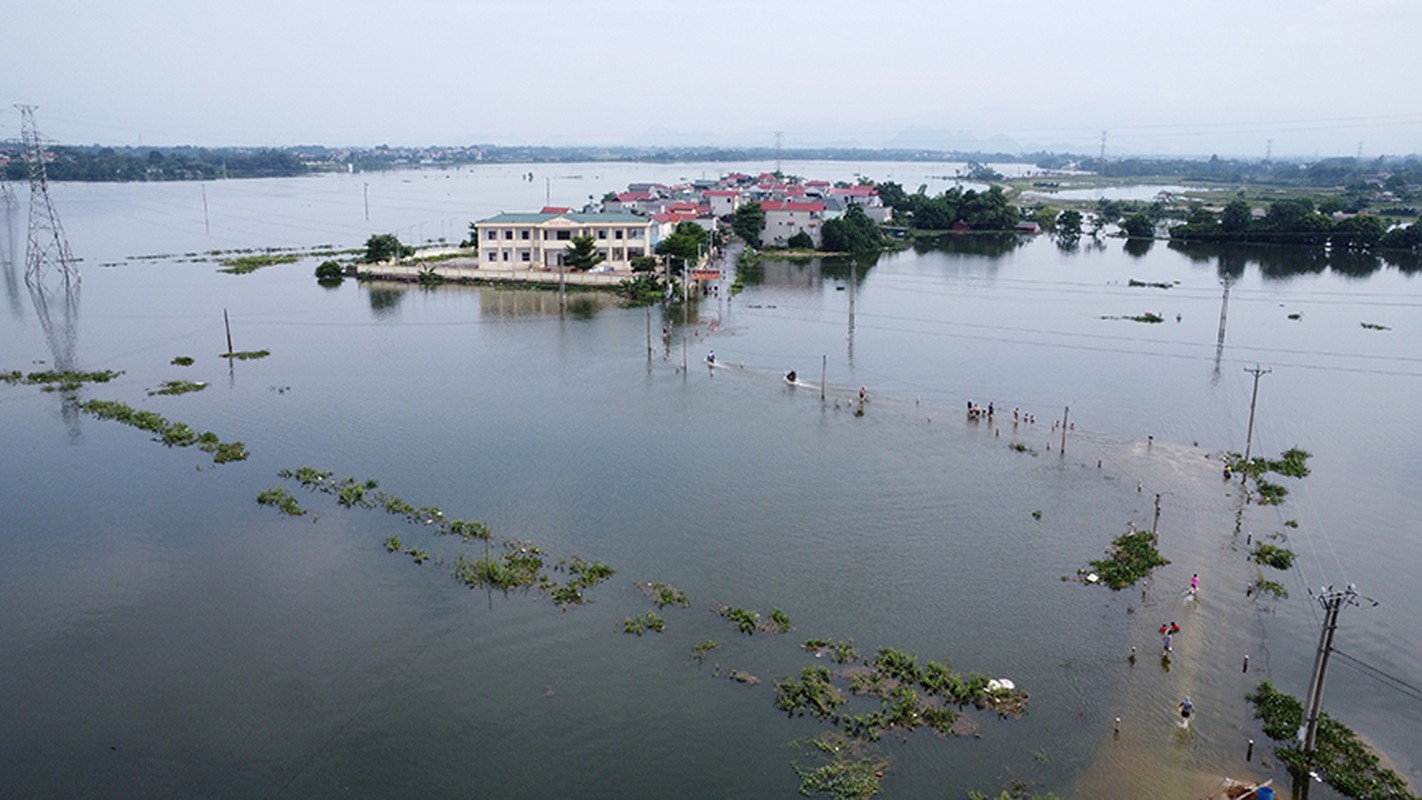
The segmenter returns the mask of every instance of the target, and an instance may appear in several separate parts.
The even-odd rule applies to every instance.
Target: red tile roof
[[[877,190],[874,186],[860,185],[848,187],[836,187],[830,189],[830,195],[857,197],[868,197],[877,195]]]
[[[552,214],[565,214],[570,212],[572,208],[568,207],[544,206],[539,213]]]
[[[762,211],[770,212],[775,211],[789,211],[824,212],[825,204],[821,202],[771,201],[767,200],[760,203]]]

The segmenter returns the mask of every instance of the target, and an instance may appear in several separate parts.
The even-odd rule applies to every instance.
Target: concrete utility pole
[[[1246,372],[1252,373],[1254,377],[1247,431],[1246,448],[1244,455],[1245,465],[1249,461],[1252,443],[1252,431],[1255,415],[1259,378],[1270,373],[1272,369],[1262,369],[1257,365],[1252,369],[1245,368]],[[1247,470],[1241,470],[1242,483],[1247,476]]]
[[[1357,605],[1358,594],[1354,585],[1350,584],[1344,591],[1333,591],[1330,585],[1316,598],[1325,609],[1325,616],[1315,660],[1303,718],[1297,736],[1306,761],[1311,761],[1315,748],[1316,731],[1320,713],[1328,661],[1337,624],[1338,613],[1343,604]]]

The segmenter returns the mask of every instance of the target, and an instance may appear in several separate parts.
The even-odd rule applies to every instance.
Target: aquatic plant
[[[1256,567],[1256,578],[1253,586],[1253,590],[1261,595],[1268,593],[1272,595],[1277,599],[1286,599],[1289,595],[1286,589],[1279,583],[1265,578],[1261,570]]]
[[[549,586],[550,596],[555,604],[563,608],[568,606],[588,602],[582,591],[604,581],[615,573],[615,569],[599,561],[588,562],[579,556],[575,556],[570,560],[560,560],[557,569],[569,572],[573,577],[564,584]]]
[[[504,552],[496,556],[491,554],[477,559],[470,559],[464,553],[458,556],[454,565],[454,576],[470,587],[487,586],[505,591],[542,585],[549,585],[547,577],[542,571],[544,562],[542,551],[530,542],[512,540],[504,542]]]
[[[1172,284],[1163,282],[1146,282],[1131,278],[1128,281],[1128,287],[1169,289],[1172,288]]]
[[[771,617],[771,621],[774,633],[785,633],[792,629],[791,620],[789,616],[778,608],[772,610]]]
[[[852,641],[845,641],[833,642],[822,639],[812,639],[805,641],[801,648],[808,652],[814,653],[817,657],[830,656],[838,663],[843,664],[858,659],[859,651],[853,646]]]
[[[250,455],[243,442],[222,442],[211,450],[213,454],[215,463],[224,463],[235,461],[245,460]],[[199,444],[200,450],[203,445]]]
[[[200,450],[214,454],[214,463],[246,459],[249,453],[241,442],[221,443],[215,433],[207,432],[197,433],[181,422],[171,422],[156,412],[136,410],[121,402],[92,399],[80,405],[81,409],[101,419],[111,419],[156,434],[166,446],[187,447],[195,444]]]
[[[300,507],[295,497],[280,487],[271,487],[260,492],[257,497],[257,501],[260,505],[276,507],[282,514],[289,516],[302,516],[309,513]]]
[[[1391,328],[1381,324],[1364,322],[1360,322],[1360,326],[1365,329],[1382,331],[1391,330]]]
[[[429,552],[421,548],[411,548],[407,551],[416,564],[422,564],[430,558]]]
[[[224,265],[218,272],[230,274],[241,275],[253,272],[263,267],[296,262],[300,256],[288,254],[284,255],[264,254],[219,259],[219,263]]]
[[[624,622],[624,632],[640,636],[648,630],[659,633],[665,631],[665,621],[654,612],[650,610],[640,617],[627,617]]]
[[[241,360],[251,360],[264,358],[270,355],[270,351],[264,349],[252,351],[233,351],[220,354],[220,357],[225,358]]]
[[[1303,478],[1310,474],[1310,470],[1307,464],[1307,460],[1312,454],[1300,448],[1294,447],[1283,452],[1278,460],[1269,460],[1268,465],[1270,470],[1279,474],[1290,477]]]
[[[1151,531],[1139,531],[1118,536],[1107,550],[1108,558],[1089,562],[1105,584],[1114,590],[1124,589],[1149,574],[1152,569],[1169,564],[1168,560],[1162,557],[1155,548],[1155,534]]]
[[[799,680],[788,678],[776,683],[776,707],[791,716],[803,716],[807,713],[821,719],[833,718],[845,701],[844,693],[832,684],[829,670],[822,666],[810,666],[803,669]]]
[[[208,385],[204,382],[193,382],[181,380],[170,380],[163,383],[161,387],[147,392],[148,396],[161,395],[179,395],[204,390]]]
[[[686,594],[672,585],[660,582],[648,582],[646,583],[638,583],[637,587],[645,594],[650,597],[659,608],[663,608],[669,605],[675,605],[683,607],[690,607],[690,602]]]
[[[1277,546],[1272,544],[1261,542],[1255,546],[1251,554],[1255,562],[1259,564],[1265,564],[1280,570],[1287,570],[1292,566],[1295,553],[1290,549]]]
[[[171,360],[170,364],[177,366],[191,366],[194,362],[194,358],[187,356],[176,356]]]
[[[403,547],[401,539],[398,535],[393,535],[386,538],[383,543],[388,552],[403,552]]]
[[[1034,510],[1031,514],[1034,520],[1040,521],[1042,517],[1042,510]]]
[[[70,391],[78,388],[85,383],[105,383],[125,373],[121,371],[108,370],[96,371],[74,371],[70,370],[52,371],[36,371],[25,374],[18,370],[0,373],[0,381],[13,384],[41,385],[47,387],[57,387],[61,390]]]
[[[884,675],[904,683],[918,683],[923,675],[922,670],[918,667],[915,656],[883,646],[869,662],[872,667]]]
[[[692,649],[692,657],[699,662],[703,662],[707,655],[715,648],[719,647],[719,643],[713,640],[707,640],[695,645]]]
[[[1381,764],[1379,757],[1349,728],[1324,712],[1320,712],[1315,741],[1315,750],[1311,759],[1292,745],[1277,746],[1276,753],[1297,775],[1303,776],[1312,771],[1343,795],[1360,800],[1417,800],[1402,777]],[[1263,732],[1276,741],[1293,741],[1303,719],[1303,706],[1296,698],[1276,690],[1270,681],[1266,680],[1244,697],[1255,706],[1255,716],[1263,721]]]
[[[1287,488],[1260,477],[1256,478],[1255,487],[1258,497],[1257,502],[1261,505],[1278,505],[1282,503],[1284,498],[1288,493]]]
[[[439,532],[459,536],[466,543],[475,540],[488,541],[491,537],[491,532],[487,526],[480,522],[457,519],[449,522],[445,529]]]

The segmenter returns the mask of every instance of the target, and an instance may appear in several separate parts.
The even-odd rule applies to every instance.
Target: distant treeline
[[[203,180],[222,178],[283,177],[305,174],[309,169],[295,150],[277,149],[171,147],[161,148],[80,146],[55,146],[49,151],[53,155],[45,164],[46,177],[55,181],[148,181]],[[6,179],[22,181],[27,179],[27,168],[19,149],[11,147],[0,151],[11,159],[4,169]]]
[[[1329,247],[1334,252],[1371,252],[1375,250],[1422,252],[1422,220],[1409,225],[1392,227],[1380,217],[1372,214],[1360,214],[1336,219],[1318,211],[1312,199],[1300,198],[1274,201],[1262,216],[1256,217],[1250,205],[1242,200],[1230,201],[1218,214],[1199,206],[1191,211],[1185,224],[1170,228],[1172,242],[1223,244],[1229,243],[1294,244]]]
[[[1107,177],[1127,178],[1138,177],[1174,177],[1186,181],[1234,184],[1245,183],[1345,187],[1365,182],[1380,182],[1383,188],[1397,191],[1422,184],[1422,160],[1414,156],[1403,158],[1380,157],[1369,160],[1347,157],[1329,158],[1311,161],[1221,159],[1217,155],[1207,159],[1149,159],[1141,158],[1107,159],[1052,155],[1039,158],[1037,164],[1045,168],[1065,168],[1071,166]]]

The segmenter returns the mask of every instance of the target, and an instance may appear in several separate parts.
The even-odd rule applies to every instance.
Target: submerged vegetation
[[[690,607],[690,601],[685,593],[673,586],[659,582],[637,583],[638,588],[645,594],[651,598],[658,608],[663,608],[669,605],[675,605],[683,607]]]
[[[1278,459],[1270,459],[1255,457],[1246,461],[1241,454],[1231,452],[1225,455],[1226,469],[1226,476],[1234,472],[1238,472],[1254,479],[1257,502],[1262,505],[1280,505],[1289,492],[1286,487],[1268,480],[1265,475],[1271,472],[1288,477],[1303,478],[1311,473],[1307,463],[1312,454],[1298,447],[1293,447],[1283,452]]]
[[[546,570],[547,556],[539,547],[528,541],[503,540],[501,552],[486,552],[478,559],[462,552],[455,557],[452,567],[453,576],[470,588],[497,589],[506,593],[518,589],[538,589],[561,608],[590,602],[586,591],[608,580],[616,570],[601,561],[590,561],[576,555],[558,561],[550,571],[568,574],[568,579],[561,583],[552,579]],[[334,496],[338,504],[347,508],[381,509],[410,523],[433,528],[435,536],[457,537],[464,545],[482,541],[488,544],[495,537],[483,522],[449,518],[440,508],[433,506],[416,506],[399,497],[379,489],[379,482],[372,479],[363,480],[353,477],[336,478],[333,472],[306,466],[278,471],[278,477],[296,481],[305,488]],[[424,549],[404,547],[398,536],[386,538],[386,547],[393,552],[408,553],[420,564],[432,556]]]
[[[1292,565],[1295,554],[1292,550],[1268,543],[1261,542],[1255,546],[1251,554],[1255,562],[1259,564],[1264,564],[1280,570],[1288,570]]]
[[[97,371],[36,371],[25,374],[18,370],[0,373],[0,382],[15,384],[36,385],[41,386],[43,391],[77,391],[84,383],[106,383],[124,373],[120,371],[107,370]]]
[[[309,513],[300,507],[295,497],[285,490],[278,487],[272,487],[260,492],[257,497],[257,502],[261,505],[276,507],[283,514],[289,516],[302,516]]]
[[[270,355],[270,351],[264,349],[251,351],[232,351],[220,354],[220,357],[225,358],[241,360],[252,360],[264,358]]]
[[[194,362],[193,357],[180,355],[181,356],[176,356],[171,360],[170,364],[177,366],[191,366]]]
[[[181,380],[170,380],[165,382],[157,389],[147,391],[148,396],[161,395],[179,395],[203,390],[208,386],[204,381],[193,382]]]
[[[659,633],[665,630],[665,621],[653,611],[648,610],[642,617],[628,617],[624,622],[624,633],[633,634],[640,637],[648,630]]]
[[[721,605],[713,609],[716,613],[731,622],[739,631],[748,635],[752,635],[758,632],[777,634],[785,633],[791,630],[791,620],[781,609],[774,609],[769,619],[762,618],[758,612],[738,607],[729,607]]]
[[[864,800],[880,793],[881,783],[891,765],[887,758],[869,753],[861,743],[839,734],[826,734],[802,745],[813,752],[816,758],[824,762],[818,766],[808,767],[797,763],[793,765],[800,780],[799,793],[808,797],[819,795],[839,800]]]
[[[1302,751],[1291,745],[1276,747],[1277,754],[1296,775],[1306,776],[1310,770],[1316,772],[1320,778],[1342,794],[1358,800],[1416,800],[1416,796],[1408,791],[1406,781],[1391,770],[1381,765],[1379,757],[1350,729],[1324,712],[1319,717],[1313,759],[1308,759]],[[1295,698],[1276,690],[1272,683],[1266,680],[1245,698],[1254,704],[1256,717],[1262,719],[1264,733],[1276,741],[1294,740],[1303,718],[1303,705]]]
[[[1106,559],[1091,561],[1090,565],[1096,570],[1103,582],[1113,590],[1120,590],[1130,586],[1150,573],[1152,569],[1171,563],[1155,549],[1156,536],[1153,531],[1139,531],[1118,536],[1108,548]]]
[[[299,260],[299,256],[294,254],[262,254],[223,258],[218,259],[219,263],[223,265],[219,272],[238,275],[248,274],[264,267],[282,264],[294,263]]]
[[[157,412],[136,410],[121,402],[93,399],[81,404],[81,409],[101,419],[111,419],[156,434],[159,441],[170,447],[184,447],[196,445],[199,449],[212,454],[215,464],[246,459],[249,454],[242,442],[221,442],[216,434],[210,432],[198,433],[182,422],[168,420]]]

